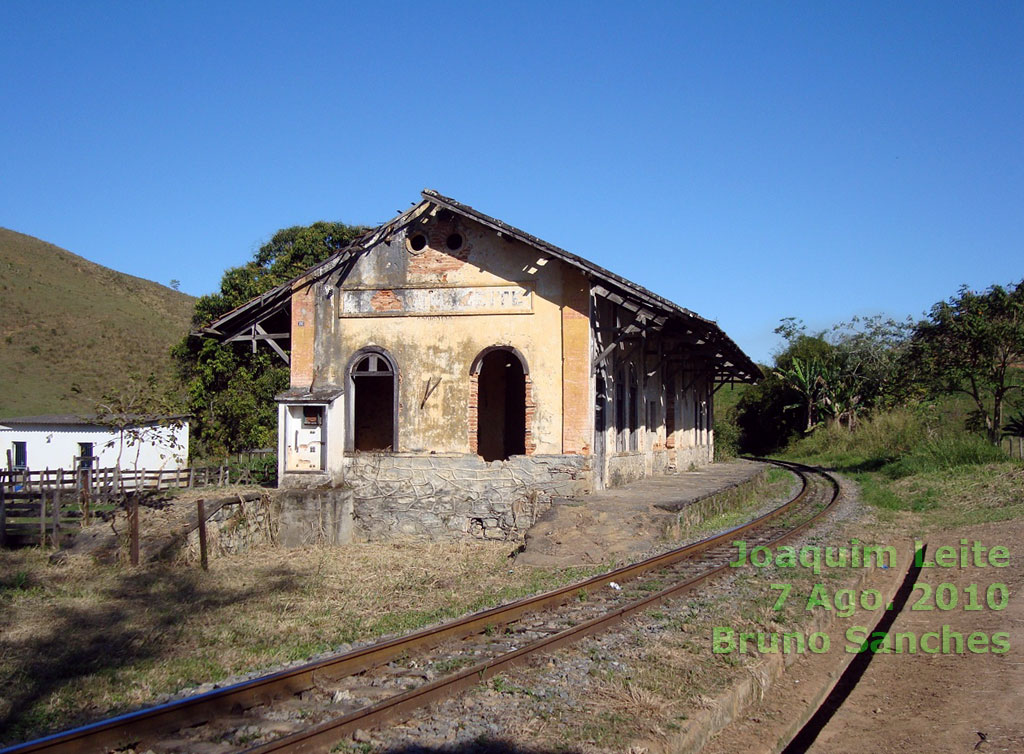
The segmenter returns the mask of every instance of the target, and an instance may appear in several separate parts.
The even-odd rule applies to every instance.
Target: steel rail
[[[271,754],[282,752],[300,754],[329,751],[339,740],[354,733],[358,729],[375,727],[389,720],[400,718],[425,705],[453,695],[504,671],[527,662],[537,655],[549,652],[610,628],[632,615],[683,594],[731,568],[725,563],[633,602],[510,652],[472,666],[462,671],[384,700],[376,704],[261,745],[244,750],[243,754]],[[818,471],[833,487],[830,501],[816,514],[770,542],[770,546],[777,546],[801,534],[827,514],[839,498],[840,488],[835,479],[826,473]],[[723,537],[733,537],[756,528],[777,515],[780,509],[698,544],[714,541],[720,544]],[[792,463],[789,468],[803,477],[804,485],[799,496],[782,507],[790,511],[797,498],[802,499],[809,490],[802,473],[810,469]],[[606,585],[610,573],[600,577]]]
[[[78,754],[119,747],[206,722],[218,716],[233,714],[308,690],[321,681],[339,679],[382,665],[398,656],[510,624],[524,615],[562,604],[583,590],[591,592],[604,587],[610,581],[627,581],[642,574],[693,557],[763,525],[801,505],[808,493],[807,467],[770,460],[797,475],[802,487],[795,497],[770,512],[723,533],[611,571],[574,584],[483,611],[437,626],[281,671],[201,694],[129,713],[0,750],[0,754],[28,754],[33,751],[54,754]],[[362,726],[376,724],[371,721],[399,714],[427,702],[415,701],[433,693],[434,687],[449,689],[444,695],[463,688],[462,679],[488,677],[512,663],[528,646],[493,661],[496,669],[480,668],[487,662],[338,719],[342,721],[364,712],[373,716],[363,719]],[[582,628],[608,617],[586,622],[541,641],[530,653],[548,650],[591,632],[579,633]],[[666,598],[668,592],[689,589],[693,584],[686,582],[655,594],[643,603]],[[610,616],[631,614],[629,605],[610,612]],[[275,751],[258,747],[253,752]]]

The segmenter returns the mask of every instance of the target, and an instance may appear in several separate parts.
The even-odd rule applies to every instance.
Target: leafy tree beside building
[[[969,396],[976,408],[975,415],[978,427],[983,428],[990,442],[998,444],[1003,428],[1004,411],[1008,400],[1019,395],[1024,385],[1024,281],[1006,287],[995,285],[980,293],[961,286],[958,294],[933,306],[927,319],[917,325],[911,344],[910,363],[915,378],[933,393],[959,393]]]
[[[213,456],[245,449],[272,447],[276,444],[276,407],[273,397],[289,385],[289,370],[276,354],[262,348],[253,353],[250,343],[220,343],[210,338],[187,336],[171,350],[186,389],[188,409],[192,417],[192,454]],[[296,226],[280,230],[257,251],[250,263],[224,271],[218,291],[197,299],[191,329],[196,330],[259,295],[294,278],[310,267],[326,259],[365,232],[366,228],[337,222],[318,222],[308,226]]]

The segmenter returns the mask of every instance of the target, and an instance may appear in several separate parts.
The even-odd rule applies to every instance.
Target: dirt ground
[[[901,752],[1024,752],[1024,598],[1024,560],[1021,548],[1024,537],[1024,521],[1008,521],[934,533],[924,539],[932,555],[939,546],[960,546],[960,540],[1008,547],[1010,558],[1007,567],[923,568],[915,581],[932,586],[931,599],[925,600],[923,587],[916,588],[888,631],[913,633],[919,639],[928,632],[953,631],[962,635],[966,643],[972,634],[1006,633],[1010,651],[998,654],[965,645],[960,653],[951,638],[949,651],[930,652],[876,653],[854,687],[808,748],[801,745],[790,750],[816,752],[875,752],[882,754]],[[844,649],[838,646],[827,656],[799,660],[771,689],[765,700],[728,728],[704,751],[716,754],[738,751],[770,751],[793,730],[797,708],[809,715],[817,701],[815,691],[834,682]],[[1005,583],[1010,597],[1004,610],[989,609],[984,596],[989,584]],[[943,611],[935,606],[936,588],[949,583],[959,592],[957,607]],[[963,588],[977,583],[982,610],[963,610],[967,597]],[[950,588],[942,588],[943,598],[949,598]],[[877,617],[862,621],[869,626]]]
[[[736,459],[729,462],[715,463],[699,470],[643,479],[622,487],[608,489],[577,499],[558,500],[525,535],[525,550],[516,558],[517,565],[560,567],[630,561],[662,544],[667,531],[679,522],[679,511],[742,486],[748,487],[766,471],[766,464]]]

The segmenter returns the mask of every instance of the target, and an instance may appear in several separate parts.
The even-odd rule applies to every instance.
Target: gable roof
[[[682,338],[713,365],[719,381],[753,382],[763,376],[757,365],[714,322],[590,261],[430,189],[421,191],[422,200],[390,221],[366,233],[324,261],[228,313],[193,334],[215,337],[222,340],[247,339],[242,334],[251,330],[253,340],[257,339],[256,328],[259,322],[289,305],[292,291],[325,278],[339,270],[350,266],[361,256],[435,207],[441,208],[492,229],[581,270],[591,282],[594,292],[633,312],[637,322],[668,330]]]

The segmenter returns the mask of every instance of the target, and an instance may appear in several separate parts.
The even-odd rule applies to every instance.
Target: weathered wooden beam
[[[290,338],[290,333],[268,333],[270,334],[260,333],[255,334],[249,333],[235,335],[224,342],[251,341],[262,341],[269,340],[286,339]]]
[[[272,348],[283,360],[286,364],[290,365],[290,359],[286,352],[272,339],[267,339],[266,341]],[[258,334],[266,336],[269,334],[257,323],[254,326]]]

